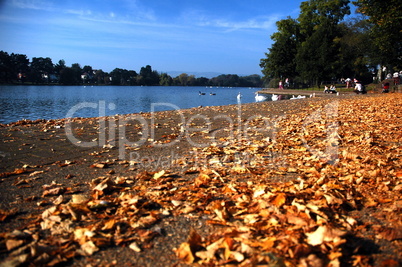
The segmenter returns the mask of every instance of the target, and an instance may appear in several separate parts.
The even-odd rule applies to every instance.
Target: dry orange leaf
[[[286,194],[284,193],[279,193],[272,202],[272,204],[276,206],[277,207],[281,207],[286,201]]]

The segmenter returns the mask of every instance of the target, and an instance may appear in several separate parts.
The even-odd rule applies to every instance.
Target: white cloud
[[[233,31],[245,29],[250,29],[271,30],[276,28],[276,22],[280,19],[278,15],[273,15],[269,17],[255,18],[242,21],[233,21],[222,19],[214,19],[208,20],[204,19],[196,23],[200,26],[209,26],[213,27],[224,28],[228,31]]]
[[[228,17],[225,18],[213,16],[202,10],[190,9],[186,9],[182,14],[180,18],[183,21],[191,25],[194,25],[202,27],[209,27],[222,28],[229,32],[231,31],[242,30],[254,29],[261,30],[270,30],[275,29],[276,23],[282,16],[278,14],[273,14],[269,16],[259,16],[251,18],[244,17],[234,20]]]
[[[90,10],[74,9],[69,9],[65,10],[65,13],[70,14],[81,16],[88,16],[92,15],[92,11]]]
[[[16,7],[19,8],[26,9],[45,10],[52,10],[52,5],[50,2],[43,0],[12,0],[11,4]]]

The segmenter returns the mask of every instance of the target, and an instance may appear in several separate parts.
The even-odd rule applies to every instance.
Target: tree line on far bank
[[[0,83],[5,84],[49,84],[72,85],[102,85],[155,86],[159,85],[164,86],[193,86],[258,87],[262,87],[262,80],[259,75],[239,76],[235,74],[223,74],[213,78],[197,77],[183,73],[176,77],[172,77],[166,73],[160,73],[154,69],[149,65],[141,68],[139,73],[133,70],[116,68],[109,73],[99,69],[94,69],[88,65],[81,67],[79,63],[75,63],[68,67],[64,60],[60,60],[54,65],[50,57],[33,57],[31,62],[24,54],[9,53],[0,50]]]

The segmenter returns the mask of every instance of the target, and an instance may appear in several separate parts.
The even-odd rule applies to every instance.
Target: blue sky
[[[56,63],[63,58],[69,67],[73,63],[80,63],[81,67],[89,64],[95,69],[101,69],[108,72],[116,67],[139,71],[142,66],[151,65],[153,69],[162,72],[176,71],[191,72],[213,72],[244,75],[262,74],[258,63],[272,43],[270,36],[276,29],[275,22],[288,16],[298,17],[301,0],[240,0],[110,0],[79,1],[73,0],[0,0],[0,49],[9,53],[18,53],[27,55],[30,60],[34,57],[50,57]]]

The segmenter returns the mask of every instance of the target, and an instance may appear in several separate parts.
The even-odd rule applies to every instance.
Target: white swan
[[[306,96],[298,95],[296,98],[293,94],[291,99],[290,97],[291,100],[300,99],[306,98]]]
[[[237,98],[239,101],[242,97],[241,93],[239,92],[237,96]]]
[[[271,99],[272,97],[272,101],[277,101],[279,99],[279,95],[273,94],[272,95]]]
[[[267,99],[267,97],[262,95],[259,95],[259,93],[256,93],[255,100],[258,102],[263,101]]]

